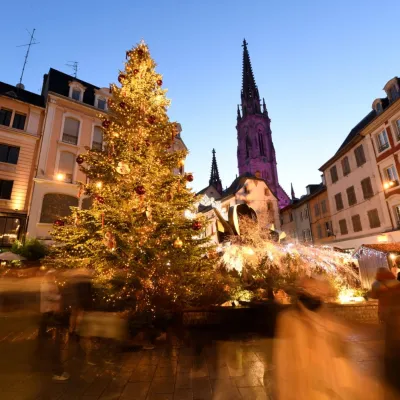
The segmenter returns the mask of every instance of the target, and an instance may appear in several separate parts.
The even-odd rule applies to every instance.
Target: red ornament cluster
[[[95,199],[99,204],[104,204],[104,202],[105,202],[103,197],[99,195],[97,195],[96,194]]]
[[[140,72],[139,71],[138,69],[134,69],[133,71],[134,75],[136,75]]]
[[[148,116],[148,120],[149,124],[154,124],[156,122],[156,118],[154,116],[150,116],[149,118]]]
[[[141,49],[140,48],[137,52],[137,54],[140,56],[138,57],[142,57],[144,55],[144,51]]]
[[[119,74],[118,79],[118,80],[121,84],[126,77],[124,74]]]
[[[196,231],[198,231],[202,229],[202,223],[199,221],[193,221],[192,225],[192,229]]]
[[[59,219],[54,221],[54,226],[59,227],[61,227],[65,225],[64,221]]]
[[[146,192],[145,188],[141,185],[139,185],[135,188],[135,192],[139,195],[144,195]]]
[[[186,179],[188,182],[192,182],[194,179],[194,177],[192,173],[188,173],[187,175],[186,173]]]
[[[160,78],[158,81],[157,79],[157,84],[158,86],[162,86],[163,82]]]
[[[107,129],[111,125],[111,121],[107,119],[103,121],[102,124],[103,128]]]
[[[80,154],[76,159],[77,164],[79,165],[83,164],[84,160],[84,159]]]
[[[120,102],[119,106],[121,107],[119,108],[125,109],[126,107],[126,103],[124,102]]]

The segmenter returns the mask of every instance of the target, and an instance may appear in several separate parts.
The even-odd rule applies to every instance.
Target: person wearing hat
[[[378,399],[377,386],[365,377],[361,377],[350,363],[346,355],[345,336],[350,330],[345,325],[334,318],[325,306],[325,301],[333,296],[333,291],[328,281],[319,278],[303,277],[296,286],[297,303],[289,309],[282,311],[278,317],[276,334],[274,346],[275,374],[274,388],[276,400],[355,400]]]
[[[56,271],[52,269],[45,273],[45,275],[40,287],[40,304],[41,320],[38,333],[39,343],[39,349],[42,354],[48,347],[50,351],[50,361],[52,365],[53,377],[51,378],[55,381],[65,381],[69,379],[69,374],[63,371],[61,360],[61,336],[59,324],[59,318],[61,310],[61,295],[56,280]],[[54,341],[48,337],[47,330],[51,325],[55,331],[55,337]]]

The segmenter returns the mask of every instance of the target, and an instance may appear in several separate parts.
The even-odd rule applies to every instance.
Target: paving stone
[[[166,377],[167,378],[154,378],[152,382],[151,381],[150,393],[153,394],[173,394],[175,386],[175,379],[171,379]]]
[[[193,394],[192,390],[188,389],[179,388],[175,388],[173,400],[193,400]]]
[[[155,377],[166,377],[173,378],[176,374],[176,368],[170,367],[161,367],[159,366],[155,372]]]
[[[252,387],[263,386],[263,382],[256,376],[252,375],[245,375],[247,376],[237,377],[233,378],[233,379],[235,383],[238,388],[248,387]]]
[[[150,382],[136,382],[132,383],[128,383],[124,389],[124,390],[121,395],[120,400],[145,400],[149,391],[150,386]]]

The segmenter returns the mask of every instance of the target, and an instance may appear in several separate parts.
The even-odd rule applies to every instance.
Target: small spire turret
[[[221,195],[222,193],[222,183],[220,178],[215,154],[216,154],[216,152],[214,148],[212,151],[213,156],[212,157],[212,163],[209,184],[214,186]]]

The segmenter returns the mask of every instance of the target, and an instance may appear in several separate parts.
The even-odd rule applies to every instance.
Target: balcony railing
[[[77,145],[78,139],[78,137],[76,136],[65,133],[63,133],[62,141],[65,143],[74,144],[72,145]]]
[[[378,150],[380,152],[381,152],[389,148],[389,143],[385,142],[387,143],[380,144]]]

